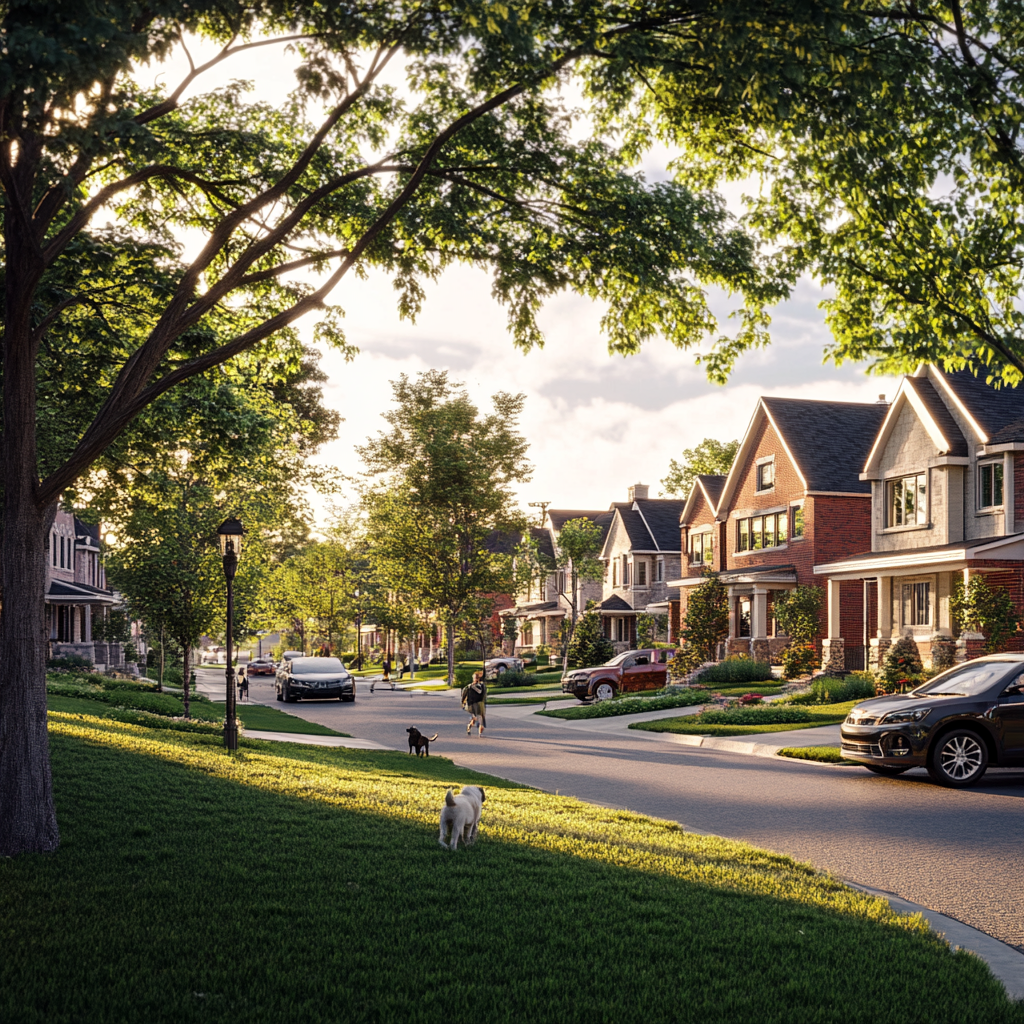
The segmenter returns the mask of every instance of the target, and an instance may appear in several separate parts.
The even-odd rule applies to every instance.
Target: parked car
[[[282,666],[291,660],[305,657],[304,651],[286,651],[282,653],[281,660],[281,664]]]
[[[501,656],[487,660],[484,664],[484,672],[487,679],[500,677],[509,671],[523,672],[525,669],[525,663],[522,658]]]
[[[906,694],[877,697],[855,705],[841,728],[842,756],[859,762],[874,773],[889,776],[899,775],[913,767],[925,767],[936,782],[949,787],[964,787],[980,781],[990,763],[999,766],[1024,766],[1024,653],[987,656],[953,667]]]
[[[342,701],[351,702],[355,700],[355,683],[353,677],[345,668],[341,660],[335,657],[296,657],[283,662],[276,675],[276,693],[278,701],[293,702],[305,697],[320,699],[336,698]]]
[[[599,701],[612,699],[618,694],[660,689],[666,685],[668,676],[668,663],[675,651],[664,649],[644,649],[624,652],[603,665],[589,668],[572,670],[564,677],[562,685],[563,692],[571,693],[584,702],[593,698]]]
[[[273,661],[268,657],[264,656],[250,661],[247,667],[247,675],[275,675],[276,667]]]

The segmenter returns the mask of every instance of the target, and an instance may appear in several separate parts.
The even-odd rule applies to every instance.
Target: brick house
[[[600,610],[604,635],[614,642],[618,651],[631,649],[637,642],[636,617],[643,613],[669,617],[676,584],[670,583],[681,571],[681,553],[678,524],[684,502],[677,499],[649,499],[649,486],[637,484],[629,488],[627,501],[610,505],[611,519],[600,556],[606,567]]]
[[[935,645],[954,643],[949,599],[955,576],[983,573],[990,586],[1008,589],[1019,610],[1024,606],[1024,405],[1017,390],[992,388],[966,371],[950,373],[926,364],[904,379],[864,462],[861,478],[872,489],[870,545],[845,557],[817,557],[814,572],[827,578],[829,591],[828,639],[833,648],[868,637],[870,666],[876,667],[895,636],[913,637],[927,667]],[[859,588],[863,596],[862,620],[858,625],[844,612],[851,588]],[[981,635],[964,634],[959,657],[975,656],[981,649]],[[1020,633],[1010,643],[1015,650],[1024,648]]]
[[[45,609],[47,633],[52,656],[74,654],[86,657],[101,671],[107,666],[123,664],[121,644],[93,640],[93,623],[105,617],[109,608],[118,603],[118,597],[108,588],[103,563],[99,527],[86,524],[70,513],[58,509],[48,540]]]
[[[672,619],[685,617],[687,592],[700,583],[705,566],[715,570],[728,590],[730,626],[726,654],[745,653],[760,659],[778,658],[789,639],[778,635],[773,610],[775,593],[801,585],[823,585],[826,580],[815,571],[815,564],[859,551],[870,536],[870,485],[860,477],[858,468],[867,457],[888,407],[883,403],[856,403],[760,398],[728,476],[698,477],[680,515],[681,549],[687,553],[681,578],[670,583],[680,588],[679,610]],[[855,584],[844,588],[843,620],[853,637],[853,625],[862,617],[861,597]],[[843,663],[850,668],[863,667],[864,647],[850,644]]]

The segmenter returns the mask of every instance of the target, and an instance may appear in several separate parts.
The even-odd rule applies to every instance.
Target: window
[[[647,565],[646,561],[640,561],[636,563],[637,573],[637,587],[647,587]]]
[[[774,461],[772,459],[756,465],[756,487],[757,491],[761,491],[773,489],[774,485]]]
[[[786,543],[788,528],[788,512],[781,512],[738,520],[737,551],[753,551],[780,546]]]
[[[612,561],[612,586],[617,588],[618,584],[618,565],[617,561]]]
[[[887,482],[888,527],[923,525],[927,524],[927,511],[926,478],[924,473]]]
[[[628,556],[624,555],[622,557],[622,579],[624,588],[630,586],[630,566],[628,560]]]
[[[793,524],[792,529],[792,535],[793,539],[802,539],[804,536],[804,509],[802,505],[795,505],[791,507]]]
[[[558,593],[565,593],[565,571],[559,571],[556,575],[556,585]]]
[[[995,462],[978,465],[979,481],[979,508],[991,508],[1003,505],[1003,462]]]
[[[662,558],[657,558],[655,565],[655,582],[663,582],[664,578],[664,562]]]
[[[902,585],[903,621],[904,626],[930,625],[930,582],[921,582]]]
[[[691,565],[704,564],[711,564],[713,560],[713,534],[709,531],[700,533],[690,533],[689,538],[689,545],[690,561]],[[659,561],[659,572],[661,564]]]
[[[738,616],[737,620],[738,632],[738,636],[743,637],[751,637],[751,599],[748,597],[740,597],[738,600]]]

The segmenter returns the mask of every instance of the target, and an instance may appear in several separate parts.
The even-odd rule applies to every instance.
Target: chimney
[[[886,398],[886,394],[879,394],[877,404],[887,404]]]
[[[631,503],[637,500],[647,500],[649,493],[649,486],[638,483],[629,487],[628,494],[628,499]]]

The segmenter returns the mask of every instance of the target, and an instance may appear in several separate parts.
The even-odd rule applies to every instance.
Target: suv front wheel
[[[597,701],[604,701],[613,699],[615,695],[615,690],[612,684],[606,681],[597,684],[594,690],[594,695]]]
[[[985,774],[988,764],[988,751],[984,739],[971,729],[953,730],[944,735],[933,747],[929,757],[928,771],[933,780],[944,786],[959,788],[974,784]]]

